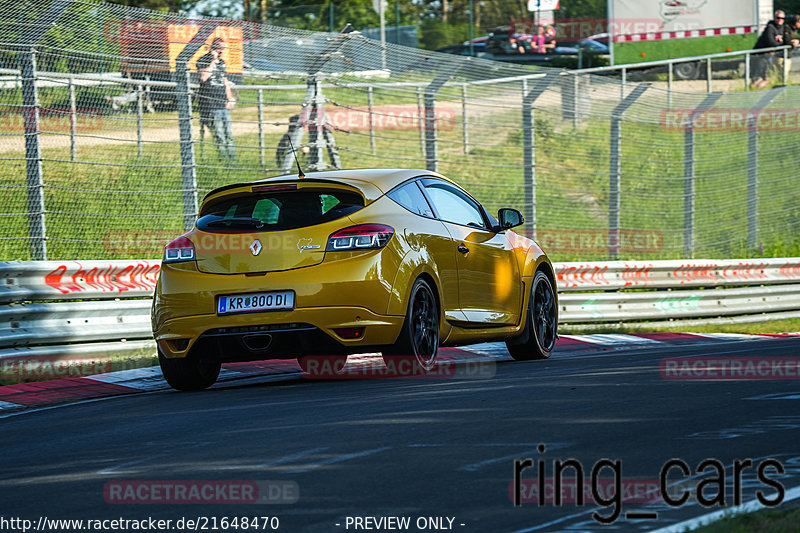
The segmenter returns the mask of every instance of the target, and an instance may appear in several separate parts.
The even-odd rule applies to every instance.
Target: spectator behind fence
[[[546,44],[546,38],[544,28],[542,25],[539,25],[537,31],[537,35],[533,36],[532,41],[532,47],[534,52],[537,53],[542,54],[546,53],[545,42]]]
[[[766,25],[764,30],[758,39],[754,48],[755,49],[778,47],[783,45],[785,13],[781,10],[775,11],[775,18]],[[768,72],[772,65],[773,53],[768,53],[753,54],[753,87],[758,89],[766,87],[770,83]]]
[[[788,18],[784,26],[784,34],[783,38],[784,44],[790,44],[793,48],[788,52],[786,71],[791,71],[791,52],[800,45],[800,15],[794,15]]]
[[[537,35],[533,36],[532,41],[532,48],[534,53],[544,54],[548,52],[548,50],[554,50],[556,46],[555,35],[555,30],[551,27],[545,28],[543,25],[539,25],[537,31]]]
[[[200,84],[198,96],[198,104],[201,120],[201,127],[209,127],[214,133],[216,143],[221,157],[230,161],[235,159],[236,155],[232,131],[232,121],[230,110],[234,108],[235,102],[229,81],[227,79],[226,64],[222,56],[225,46],[225,40],[216,37],[212,42],[208,53],[199,58],[197,62]]]
[[[556,29],[552,26],[548,26],[545,30],[545,48],[553,50],[557,47],[556,34]]]

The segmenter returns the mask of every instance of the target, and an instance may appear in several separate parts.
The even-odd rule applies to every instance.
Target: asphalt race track
[[[309,380],[293,374],[280,380],[260,378],[223,383],[199,394],[159,391],[21,412],[2,420],[1,514],[37,521],[44,515],[49,519],[199,519],[198,530],[209,529],[223,517],[277,517],[277,531],[329,531],[450,530],[470,532],[569,531],[651,531],[721,509],[717,506],[702,508],[690,488],[702,480],[694,471],[705,458],[723,463],[726,506],[732,506],[738,491],[744,504],[755,499],[756,492],[777,500],[774,485],[779,483],[790,500],[800,483],[800,383],[797,378],[729,380],[664,379],[664,362],[674,357],[761,358],[796,357],[800,352],[800,338],[789,337],[557,354],[549,360],[521,364],[504,358],[462,368],[456,375],[432,379]],[[518,508],[513,503],[514,460],[528,458],[535,464],[520,475],[523,481],[536,478],[536,464],[543,460],[551,480],[554,460],[577,459],[585,470],[588,487],[593,466],[599,459],[619,460],[619,479],[629,500],[603,506],[593,502],[537,505],[531,492]],[[277,489],[269,504],[116,503],[112,489],[143,480],[160,483],[198,481],[251,482]],[[690,496],[682,507],[670,507],[659,497],[642,497],[639,488],[658,486],[660,469],[671,458],[683,460],[693,473],[684,477],[677,467],[670,472],[671,497]],[[783,476],[763,464],[766,483],[757,477],[758,466],[771,457],[784,468]],[[734,460],[752,459],[735,488]],[[591,514],[610,516],[617,506],[620,516],[614,524],[603,526]],[[597,475],[599,488],[617,472],[608,468]],[[704,494],[713,498],[714,484]],[[657,512],[657,518],[636,515]],[[385,520],[397,516],[410,522]]]

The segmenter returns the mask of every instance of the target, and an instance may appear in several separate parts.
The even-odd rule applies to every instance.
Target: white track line
[[[99,375],[87,376],[85,379],[123,386],[140,390],[153,390],[162,389],[168,386],[164,379],[159,366],[148,367],[118,371]]]
[[[639,337],[634,335],[620,334],[590,334],[588,335],[563,335],[562,337],[599,345],[619,345],[642,344],[663,344],[663,341],[656,340],[644,337]]]
[[[539,455],[538,449],[533,449],[487,460],[462,466],[458,468],[458,470],[472,472],[476,471],[485,466],[513,459],[524,457],[530,457],[534,455]],[[574,443],[566,442],[553,442],[546,445],[546,451],[552,451],[567,448],[574,445]]]
[[[784,393],[769,393],[751,397],[743,398],[746,400],[800,400],[800,392],[786,392]]]
[[[10,402],[0,401],[0,411],[5,410],[13,409],[17,409],[25,406],[18,404],[12,403]]]
[[[304,468],[287,471],[284,472],[290,474],[307,472],[311,469],[319,467],[346,461],[357,458],[366,456],[385,451],[390,450],[391,446],[383,447],[342,455],[319,461],[318,462],[306,465]]]
[[[299,452],[285,456],[269,461],[255,465],[255,468],[260,468],[285,464],[307,456],[326,451],[329,447],[321,447]]]
[[[736,333],[704,333],[686,332],[694,335],[719,340],[760,340],[771,339],[772,337],[765,335],[738,334]]]

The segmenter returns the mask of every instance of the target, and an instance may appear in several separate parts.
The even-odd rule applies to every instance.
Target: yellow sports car
[[[535,242],[509,230],[523,223],[523,216],[515,209],[500,209],[497,219],[453,181],[427,170],[365,169],[291,175],[226,186],[213,190],[204,198],[195,228],[167,244],[152,309],[152,324],[163,374],[172,387],[183,390],[205,389],[216,381],[221,362],[297,358],[303,370],[313,372],[325,368],[341,371],[349,354],[380,351],[386,363],[424,373],[434,368],[439,346],[503,340],[516,360],[547,359],[555,346],[558,308],[552,264]]]

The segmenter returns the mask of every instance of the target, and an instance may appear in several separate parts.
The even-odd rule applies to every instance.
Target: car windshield
[[[332,190],[308,191],[287,191],[264,194],[254,194],[225,198],[204,208],[197,222],[198,229],[209,232],[255,231],[280,231],[312,226],[345,217],[364,207],[364,199],[359,195],[352,192]]]

